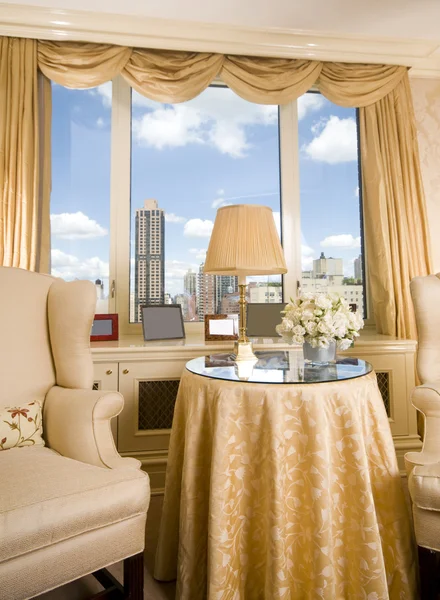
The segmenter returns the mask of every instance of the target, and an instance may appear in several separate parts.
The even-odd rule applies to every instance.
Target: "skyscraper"
[[[354,278],[357,280],[361,280],[363,279],[362,266],[362,255],[358,255],[360,256],[354,259]]]
[[[199,268],[198,279],[198,314],[199,320],[203,320],[205,314],[216,314],[216,288],[215,275],[207,274],[204,273],[204,263],[202,263]]]
[[[164,304],[164,257],[165,227],[164,210],[159,208],[156,200],[149,199],[144,201],[144,207],[136,210],[135,266],[135,322],[141,322],[140,306],[147,304]]]
[[[184,293],[188,294],[191,296],[196,293],[196,273],[191,270],[193,269],[188,269],[188,270],[184,276]]]
[[[222,309],[222,299],[228,294],[233,294],[238,292],[238,276],[222,275],[219,276],[215,276],[216,307],[218,313],[221,313]]]

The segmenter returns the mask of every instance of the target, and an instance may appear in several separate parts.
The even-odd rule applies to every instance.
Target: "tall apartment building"
[[[215,314],[217,305],[216,300],[216,276],[214,275],[204,273],[204,263],[202,263],[199,268],[198,279],[198,288],[197,292],[198,304],[198,319],[202,321],[205,314]]]
[[[358,255],[360,256],[354,259],[354,278],[357,280],[362,280],[363,278],[362,265],[362,255]]]
[[[196,273],[191,270],[193,269],[188,269],[188,270],[184,276],[184,293],[188,294],[191,296],[197,293],[197,277]]]
[[[233,294],[238,292],[238,276],[230,276],[222,275],[220,276],[215,276],[216,309],[217,308],[216,312],[221,313],[222,309],[222,301],[225,296],[229,294]]]
[[[149,199],[144,201],[144,207],[136,210],[135,266],[135,322],[141,322],[141,314],[140,307],[146,304],[164,304],[165,254],[164,246],[165,242],[165,227],[164,210],[159,208],[156,200]]]

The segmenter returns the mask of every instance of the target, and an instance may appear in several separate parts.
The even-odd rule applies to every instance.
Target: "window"
[[[280,185],[278,107],[256,105],[241,99],[225,86],[211,86],[192,101],[176,105],[167,105],[148,100],[136,92],[132,91],[131,128],[131,231],[130,322],[140,322],[140,307],[144,304],[176,303],[181,305],[184,321],[202,321],[205,314],[222,313],[238,313],[238,277],[206,275],[202,269],[217,208],[234,203],[264,204],[271,207],[279,229],[280,223]],[[282,276],[249,278],[249,302],[267,302],[270,290],[271,302],[282,302]],[[150,275],[145,282],[142,277],[143,269]]]
[[[203,274],[203,264],[217,208],[230,203],[261,203],[272,208],[285,252],[288,272],[285,276],[248,278],[248,302],[283,303],[296,294],[299,287],[304,291],[338,291],[357,307],[365,310],[364,269],[356,110],[336,106],[317,93],[312,91],[286,106],[262,106],[247,102],[222,85],[211,86],[193,100],[177,105],[162,104],[140,96],[119,76],[111,83],[92,90],[70,90],[54,85],[53,94],[52,272],[67,279],[86,278],[96,282],[102,300],[96,311],[119,312],[120,333],[141,333],[139,307],[145,304],[181,304],[187,331],[202,329],[203,314],[238,312],[237,278]]]
[[[337,292],[364,314],[363,260],[358,157],[358,129],[356,109],[345,108],[335,105],[318,93],[310,92],[299,98],[300,195],[301,235],[301,261],[302,265],[301,284],[302,291]]]
[[[110,132],[111,106],[107,96],[102,96],[103,89],[75,90],[52,84],[52,183],[51,206],[51,273],[67,280],[88,279],[97,284],[97,312],[108,312],[110,237]],[[111,93],[111,84],[106,89]]]

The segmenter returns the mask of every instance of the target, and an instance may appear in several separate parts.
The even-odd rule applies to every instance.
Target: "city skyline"
[[[163,209],[167,232],[164,272],[165,284],[164,291],[173,297],[182,290],[183,277],[190,267],[196,273],[204,259],[216,210],[220,206],[232,203],[256,203],[270,206],[279,222],[280,213],[278,111],[277,107],[255,105],[244,101],[225,88],[209,88],[194,100],[177,105],[159,104],[132,92],[131,259],[135,263],[135,212],[147,197],[156,198]],[[53,89],[53,180],[51,204],[52,244],[52,273],[67,279],[77,278],[102,279],[107,296],[109,291],[110,221],[110,163],[111,83],[91,90],[71,90],[55,85]],[[344,276],[354,276],[354,262],[360,252],[360,224],[355,110],[336,106],[318,94],[304,94],[298,101],[302,262],[303,270],[308,270],[321,251],[343,258]]]

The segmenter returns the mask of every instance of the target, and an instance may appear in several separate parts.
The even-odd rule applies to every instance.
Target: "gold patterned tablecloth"
[[[287,600],[318,599],[413,600],[416,596],[415,555],[408,512],[405,503],[389,424],[374,373],[352,380],[317,384],[263,384],[214,380],[185,371],[181,380],[172,427],[162,521],[154,576],[160,580],[177,579],[177,598],[181,600]]]

